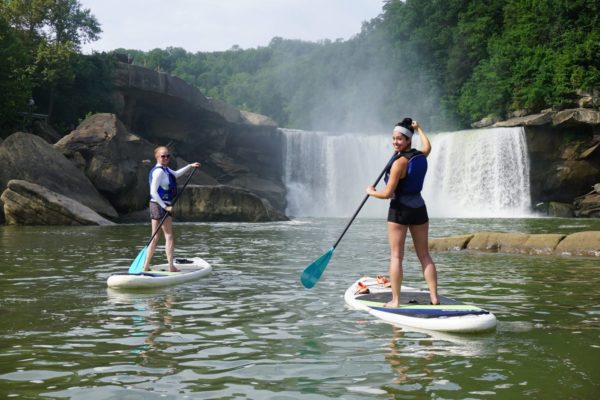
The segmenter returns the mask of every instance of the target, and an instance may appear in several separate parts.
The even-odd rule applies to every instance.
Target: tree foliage
[[[244,50],[235,45],[229,51],[192,53],[176,47],[146,51],[117,49],[115,53],[125,53],[136,64],[177,76],[197,87],[206,95],[226,102],[242,109],[271,116],[280,126],[340,131],[377,130],[388,127],[404,116],[413,116],[432,129],[453,129],[467,126],[474,121],[487,116],[507,117],[514,110],[534,112],[550,107],[561,108],[575,105],[579,93],[592,93],[600,88],[600,2],[593,0],[384,0],[381,15],[364,23],[361,31],[351,39],[313,43],[274,37],[267,46]],[[108,77],[111,58],[97,55],[84,62],[78,53],[82,43],[96,39],[100,31],[99,25],[89,10],[83,10],[78,0],[2,0],[0,6],[0,42],[6,43],[0,50],[6,61],[0,68],[0,85],[9,95],[2,99],[0,115],[8,115],[26,104],[32,89],[37,102],[64,124],[72,124],[75,113],[110,110],[107,85],[88,82],[96,76]],[[84,90],[98,91],[91,94],[97,101],[85,100]]]
[[[97,39],[101,31],[99,23],[89,10],[83,8],[78,0],[3,0],[0,4],[0,17],[4,24],[3,29],[12,39],[12,47],[5,50],[13,54],[20,54],[19,77],[25,82],[20,86],[21,90],[13,90],[6,93],[14,107],[10,109],[3,109],[2,113],[7,113],[4,126],[8,129],[18,110],[25,110],[25,99],[31,99],[35,93],[45,92],[47,99],[45,111],[52,120],[55,101],[62,89],[72,84],[77,74],[74,68],[82,44]],[[0,76],[0,82],[11,81],[10,73]],[[15,71],[13,66],[9,71]]]

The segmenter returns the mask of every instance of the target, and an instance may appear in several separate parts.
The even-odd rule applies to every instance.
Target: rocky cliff
[[[205,171],[220,183],[243,187],[266,199],[277,209],[283,212],[286,205],[282,166],[283,138],[275,123],[267,117],[241,111],[219,101],[205,97],[199,90],[176,77],[141,67],[117,62],[114,78],[116,90],[114,96],[117,107],[117,115],[129,131],[154,144],[169,145],[177,155],[187,160],[202,162]]]
[[[524,126],[530,158],[530,171],[532,204],[537,205],[538,209],[552,215],[564,217],[574,216],[589,217],[600,217],[600,194],[595,189],[600,182],[600,111],[589,109],[580,108],[558,111],[548,110],[538,114],[513,118],[500,122],[496,122],[493,126],[501,127]]]

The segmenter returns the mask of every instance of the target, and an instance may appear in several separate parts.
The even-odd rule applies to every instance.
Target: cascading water
[[[459,217],[471,218],[532,216],[530,201],[529,176],[529,166],[524,132],[522,128],[493,128],[432,134],[428,135],[432,144],[432,152],[428,158],[429,167],[423,191],[430,217]],[[285,129],[285,182],[288,192],[288,215],[299,217],[347,217],[352,215],[364,197],[366,187],[373,183],[392,155],[391,134],[368,135],[348,134],[336,135],[324,132],[313,132]],[[361,212],[361,216],[386,217],[387,202],[371,198]],[[413,140],[414,148],[419,148],[418,140]]]

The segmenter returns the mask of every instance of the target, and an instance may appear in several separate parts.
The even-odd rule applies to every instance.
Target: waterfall
[[[422,195],[427,204],[430,217],[451,218],[531,217],[528,158],[524,130],[518,127],[469,130],[428,134],[433,148],[428,158],[429,166]],[[284,170],[284,181],[287,187],[288,215],[299,217],[350,217],[364,198],[366,187],[373,183],[392,155],[391,134],[336,134],[285,129]],[[385,217],[388,201],[370,199],[361,212],[360,216]],[[413,147],[420,148],[416,134],[413,141]]]

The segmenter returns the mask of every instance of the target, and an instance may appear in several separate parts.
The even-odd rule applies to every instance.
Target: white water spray
[[[428,158],[429,166],[423,193],[431,217],[459,217],[464,218],[519,217],[531,216],[529,178],[529,166],[524,132],[522,128],[494,128],[433,134],[429,135],[433,150]],[[329,217],[347,217],[352,215],[364,197],[366,187],[373,183],[392,155],[391,134],[369,135],[347,134],[335,135],[323,132],[311,132],[295,130],[285,130],[285,182],[288,192],[288,203],[287,214],[292,216]],[[385,217],[389,202],[371,198],[361,212],[361,216]],[[413,140],[414,148],[419,148],[418,140]]]

